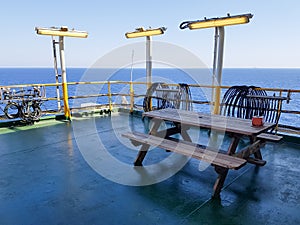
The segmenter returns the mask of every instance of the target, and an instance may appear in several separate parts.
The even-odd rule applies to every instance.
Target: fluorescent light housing
[[[244,14],[242,15],[230,16],[229,13],[227,17],[217,18],[206,19],[206,17],[204,20],[192,21],[183,22],[180,26],[181,29],[187,28],[187,27],[192,30],[195,29],[201,29],[206,28],[219,27],[235,25],[249,23],[250,19],[254,16],[251,14]]]
[[[128,32],[125,34],[126,38],[132,38],[148,36],[159,35],[164,34],[164,31],[167,29],[164,27],[160,27],[162,28],[150,29],[144,30],[144,28],[137,28],[136,31],[132,32]]]
[[[60,28],[40,28],[36,27],[35,29],[37,33],[37,34],[41,35],[58,36],[76,37],[77,38],[86,38],[88,37],[88,33],[84,31],[77,31],[73,29],[72,30],[68,30],[68,28],[64,26]]]

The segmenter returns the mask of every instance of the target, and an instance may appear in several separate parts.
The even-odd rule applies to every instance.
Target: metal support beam
[[[224,27],[216,27],[215,30],[215,43],[213,69],[213,86],[215,86],[215,89],[213,97],[214,106],[213,111],[214,114],[219,114],[220,112],[220,106],[221,88],[220,88],[222,81],[223,58],[224,52],[224,44],[225,32]]]
[[[64,109],[64,113],[65,117],[67,120],[71,120],[71,116],[68,99],[68,90],[66,74],[65,56],[64,51],[64,38],[63,36],[59,36],[59,43],[60,59],[61,65],[62,87],[63,93]]]
[[[58,36],[59,38],[59,43],[58,41],[59,46],[60,58],[61,69],[62,83],[63,98],[64,104],[64,111],[65,117],[68,121],[69,120],[71,119],[71,115],[68,100],[68,91],[66,73],[65,57],[64,50],[64,37],[88,38],[88,33],[84,31],[70,30],[65,26],[63,26],[59,28],[54,27],[48,28],[42,28],[36,27],[35,29],[38,35],[45,35],[52,36],[52,40],[54,56],[54,63],[56,78],[56,82],[58,85],[58,71],[57,67],[56,46],[54,46],[58,43],[55,41],[54,37]],[[58,109],[59,111],[61,107],[60,104],[60,100],[59,87],[57,87],[57,93]]]
[[[55,77],[57,86],[56,87],[57,104],[58,110],[59,111],[61,110],[60,95],[59,84],[58,86],[59,82],[59,78],[58,69],[57,61],[56,46],[57,43],[54,37],[52,36],[53,49],[54,65]]]
[[[152,51],[151,40],[151,36],[146,36],[146,75],[147,89],[149,89],[152,83]]]

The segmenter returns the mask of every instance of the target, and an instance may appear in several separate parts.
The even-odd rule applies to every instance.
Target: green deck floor
[[[167,180],[147,186],[130,186],[116,183],[103,177],[93,170],[83,157],[76,141],[80,140],[92,149],[97,148],[97,142],[92,140],[95,135],[101,137],[102,142],[114,157],[126,164],[131,165],[135,158],[136,152],[128,148],[119,141],[113,133],[124,131],[128,124],[136,130],[143,131],[144,125],[140,117],[133,117],[123,114],[113,113],[113,115],[90,119],[75,120],[71,123],[55,121],[42,121],[33,126],[0,129],[0,225],[55,224],[131,224],[198,224],[281,224],[300,224],[300,169],[299,165],[300,151],[299,145],[286,142],[275,144],[267,144],[262,151],[267,163],[264,167],[258,168],[252,165],[248,165],[237,171],[230,171],[220,200],[210,200],[213,186],[216,176],[213,167],[209,167],[204,171],[198,171],[199,161],[192,159],[178,172]],[[151,164],[170,153],[157,149],[148,153],[145,163]],[[127,171],[115,171],[108,165],[107,170],[115,178],[123,176]],[[96,130],[89,130],[88,124],[94,124]],[[105,160],[99,159],[99,163],[105,166]],[[76,130],[74,134],[74,125]]]

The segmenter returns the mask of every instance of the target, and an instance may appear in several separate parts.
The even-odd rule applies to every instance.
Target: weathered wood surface
[[[126,137],[135,142],[139,142],[143,144],[148,145],[155,146],[167,150],[191,157],[211,163],[215,165],[230,169],[238,169],[245,165],[247,161],[244,159],[232,156],[218,152],[218,150],[208,149],[210,148],[201,147],[193,143],[181,140],[174,140],[166,139],[151,135],[137,132],[129,133],[131,132],[122,134],[122,136]]]
[[[278,142],[278,141],[282,140],[283,137],[278,135],[267,133],[262,133],[256,136],[258,137],[256,138],[268,141]]]
[[[250,120],[238,118],[207,114],[196,112],[167,108],[143,113],[143,116],[153,119],[154,125],[148,134],[140,133],[125,133],[123,136],[130,139],[134,143],[141,143],[142,146],[134,163],[135,166],[142,166],[143,159],[147,153],[150,146],[156,146],[166,150],[174,152],[208,162],[215,166],[215,170],[219,174],[214,186],[213,197],[217,197],[219,196],[225,181],[229,169],[238,169],[245,165],[247,162],[262,166],[267,162],[262,159],[260,148],[265,141],[257,138],[258,135],[274,128],[277,125],[273,123],[266,123],[262,126],[252,126],[252,121]],[[213,131],[229,133],[232,138],[230,146],[225,154],[217,150],[212,149],[197,145],[197,143],[192,143],[190,138],[186,131],[191,127],[209,129]],[[252,143],[235,156],[237,146],[242,136],[248,136]],[[159,126],[164,121],[174,122],[175,127],[164,130],[158,131]],[[184,140],[184,141],[169,137],[174,133],[180,133]],[[254,158],[249,157],[254,154]]]
[[[255,142],[248,146],[236,153],[235,154],[236,157],[243,158],[245,159],[249,157],[256,152],[259,151],[262,144],[259,140]]]
[[[252,122],[253,121],[239,118],[229,117],[218,115],[205,114],[197,112],[173,109],[168,108],[166,109],[159,110],[143,113],[143,116],[156,119],[181,123],[181,124],[190,126],[204,128],[238,134],[250,136],[255,136],[272,128],[276,125],[272,123],[266,123],[262,126],[256,127],[252,126]]]

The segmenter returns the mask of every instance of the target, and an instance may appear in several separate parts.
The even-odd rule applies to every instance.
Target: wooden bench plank
[[[262,133],[257,136],[258,139],[262,139],[264,140],[276,142],[280,141],[280,140],[284,137],[280,136],[274,134],[266,133]]]
[[[196,144],[184,141],[177,141],[166,139],[151,135],[143,133],[135,132],[132,133],[128,132],[121,135],[134,141],[149,145],[158,147],[167,150],[187,156],[191,157],[211,163],[225,168],[232,169],[238,169],[245,165],[248,162],[244,159],[243,159],[221,153],[216,150],[216,151],[202,147],[196,146]]]
[[[258,159],[250,157],[246,159],[248,163],[249,163],[260,166],[264,166],[266,163],[266,161],[261,159]]]
[[[240,158],[242,158],[246,159],[255,153],[260,150],[260,148],[262,145],[263,144],[261,140],[257,140],[257,141],[246,147],[240,150],[233,155]]]

